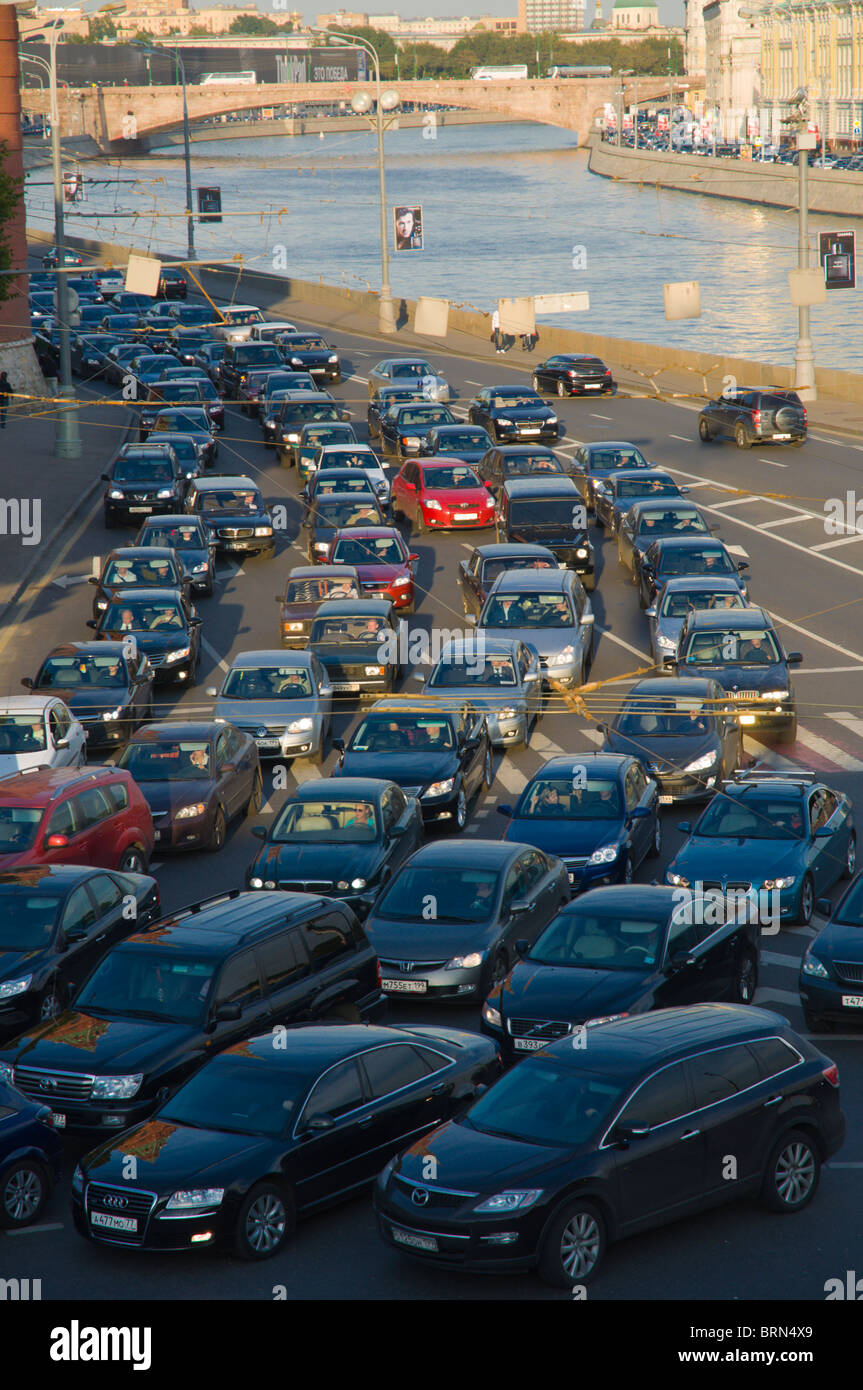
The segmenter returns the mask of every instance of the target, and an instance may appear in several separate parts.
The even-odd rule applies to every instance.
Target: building
[[[685,73],[690,74],[703,74],[705,70],[705,31],[703,13],[703,0],[685,0]]]
[[[808,0],[794,9],[765,7],[761,13],[761,53],[762,99],[767,127],[774,142],[779,139],[781,119],[788,115],[787,99],[798,87],[805,87],[809,94],[810,118],[829,143],[859,146],[863,124],[863,6],[853,0]]]
[[[63,19],[63,34],[70,37],[88,37],[91,22],[98,19],[109,19],[114,25],[118,38],[128,38],[140,31],[159,37],[174,35],[186,36],[193,30],[215,35],[227,33],[236,19],[259,17],[260,12],[254,3],[226,4],[197,9],[190,8],[190,0],[133,0],[123,14],[101,16],[94,10],[40,8],[21,15],[20,24],[22,38],[39,31],[49,19]],[[274,16],[279,23],[293,22],[295,26],[301,23],[301,12],[284,9]]]
[[[720,139],[751,141],[758,138],[760,117],[759,112],[761,96],[761,21],[752,16],[752,10],[740,0],[712,0],[703,9],[705,44],[704,70],[705,74],[705,106],[708,113],[716,112],[713,121]]]
[[[615,0],[612,12],[612,18],[611,27],[615,34],[619,29],[634,30],[643,30],[657,29],[659,25],[658,7],[654,4],[646,4],[639,0]]]
[[[320,27],[339,29],[369,27],[387,33],[399,46],[411,42],[428,42],[449,51],[461,37],[477,29],[509,36],[518,33],[518,21],[516,17],[500,17],[491,15],[454,17],[420,17],[405,19],[396,14],[373,14],[345,12],[318,15],[316,22]]]
[[[584,23],[584,0],[518,0],[518,33],[536,33],[580,31]]]

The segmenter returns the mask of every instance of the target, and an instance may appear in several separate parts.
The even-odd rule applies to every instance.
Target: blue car
[[[53,1185],[60,1177],[63,1146],[59,1135],[52,1125],[52,1112],[48,1106],[29,1099],[5,1080],[0,1079],[0,1228],[13,1229],[21,1228],[36,1220],[43,1209]]]
[[[515,807],[500,805],[498,811],[509,818],[503,839],[532,845],[562,860],[566,867],[571,895],[603,885],[630,882],[642,859],[661,854],[661,824],[658,812],[658,787],[637,758],[612,752],[551,757],[527,785]]]
[[[817,906],[829,919],[823,929],[810,944],[803,958],[799,978],[799,994],[807,1028],[812,1032],[851,1022],[858,1031],[863,1013],[863,873],[849,885],[835,907],[831,907],[829,900],[819,899]]]
[[[771,919],[808,926],[818,897],[828,892],[839,879],[853,876],[856,862],[856,834],[850,798],[818,781],[816,774],[750,770],[725,783],[693,827],[685,822],[678,827],[690,836],[668,866],[665,882],[677,887],[694,889],[700,883],[707,892],[767,894]]]

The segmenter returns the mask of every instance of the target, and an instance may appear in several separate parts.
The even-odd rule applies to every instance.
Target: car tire
[[[800,896],[797,912],[794,919],[796,925],[809,926],[814,910],[815,900],[815,894],[813,881],[810,875],[806,874],[801,885]]]
[[[803,1209],[811,1202],[818,1188],[821,1166],[821,1158],[814,1141],[803,1130],[792,1130],[781,1137],[773,1147],[764,1172],[761,1190],[761,1201],[770,1210],[783,1214],[791,1214]]]
[[[295,1224],[295,1206],[292,1194],[272,1182],[261,1182],[249,1192],[240,1207],[236,1222],[233,1246],[234,1254],[239,1258],[250,1261],[258,1261],[276,1255],[292,1235]]]
[[[36,1159],[28,1157],[20,1160],[4,1171],[0,1177],[0,1227],[7,1229],[20,1229],[36,1220],[43,1209],[50,1191],[50,1181],[44,1165]]]
[[[749,1005],[753,1003],[758,984],[758,960],[754,952],[748,950],[742,952],[736,966],[733,981],[733,1000],[736,1004]]]
[[[588,1200],[578,1199],[569,1204],[553,1218],[547,1230],[539,1253],[538,1274],[542,1281],[552,1287],[571,1289],[574,1285],[585,1284],[595,1277],[603,1259],[607,1243],[605,1222],[598,1208]]]
[[[247,803],[245,812],[246,816],[259,815],[263,801],[263,781],[260,767],[257,768],[251,793]]]
[[[856,868],[856,834],[852,831],[849,836],[848,846],[847,846],[844,866],[841,875],[841,879],[848,879],[853,878]]]
[[[562,380],[558,380],[556,390],[558,397],[565,397],[567,393],[565,385]]]
[[[699,439],[703,443],[712,443],[713,437],[706,419],[703,417],[699,419],[698,426]]]
[[[737,448],[742,450],[749,449],[752,443],[747,429],[745,425],[742,421],[738,421],[734,429],[734,441]]]
[[[224,810],[220,805],[215,813],[211,835],[206,847],[209,852],[218,853],[223,847],[225,842],[227,826]]]
[[[139,873],[146,874],[148,865],[148,857],[145,851],[135,844],[127,847],[121,856],[117,866],[119,872]]]
[[[657,813],[654,834],[649,847],[646,853],[646,858],[658,858],[662,850],[662,821]]]
[[[453,814],[453,827],[457,833],[463,832],[467,824],[468,816],[467,796],[463,783],[459,787],[456,799],[456,805]]]

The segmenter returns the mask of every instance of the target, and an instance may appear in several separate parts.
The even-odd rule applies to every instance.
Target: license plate
[[[258,748],[279,748],[280,746],[279,740],[275,738],[256,738],[255,743]]]
[[[361,689],[358,682],[331,682],[332,689],[335,691],[346,692],[357,692]]]
[[[772,436],[773,439],[781,441],[784,440],[789,440],[791,437],[790,433],[777,433]]]
[[[129,508],[129,513],[148,513],[153,509],[148,506],[133,506]]]
[[[418,1249],[432,1253],[437,1253],[439,1248],[436,1238],[420,1235],[392,1226],[392,1237],[395,1242],[406,1247]]]
[[[138,1233],[138,1222],[134,1219],[101,1212],[90,1212],[90,1225],[126,1233]]]
[[[54,1128],[62,1129],[66,1127],[67,1119],[66,1115],[61,1113],[52,1112],[52,1124]]]
[[[524,434],[541,434],[541,427],[528,427],[522,426],[520,431]]]
[[[673,797],[668,794],[662,794],[658,796],[658,804],[671,804],[673,801]]]
[[[852,1008],[863,1008],[863,996],[859,995],[842,995],[841,1002],[843,1007]]]
[[[382,979],[381,986],[385,992],[402,993],[413,993],[418,994],[427,992],[428,982],[423,980]]]
[[[464,520],[471,520],[478,519],[478,513],[472,512],[461,512],[457,514],[457,519]]]
[[[595,382],[584,382],[583,385],[585,390],[601,389],[601,383]]]
[[[548,1040],[520,1038],[514,1040],[514,1050],[521,1051],[533,1051],[540,1050],[547,1045]]]

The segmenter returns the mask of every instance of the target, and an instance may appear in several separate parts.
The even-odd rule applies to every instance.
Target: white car
[[[299,331],[296,324],[286,321],[269,321],[253,324],[250,336],[250,342],[274,342],[280,334]]]
[[[445,377],[434,369],[426,360],[418,358],[400,358],[382,360],[370,371],[368,379],[368,392],[371,399],[382,385],[412,387],[423,392],[428,399],[438,403],[448,403],[450,399],[450,387]]]
[[[125,287],[125,277],[123,272],[118,270],[103,270],[97,271],[95,280],[100,292],[105,300],[110,299],[116,293],[123,291]]]
[[[5,698],[0,703],[0,779],[38,768],[79,767],[85,760],[87,732],[62,700],[52,697],[31,696]]]
[[[360,467],[367,473],[378,500],[384,507],[390,502],[390,481],[378,457],[368,444],[342,444],[322,445],[317,452],[314,461],[308,466],[312,472],[329,468]]]

